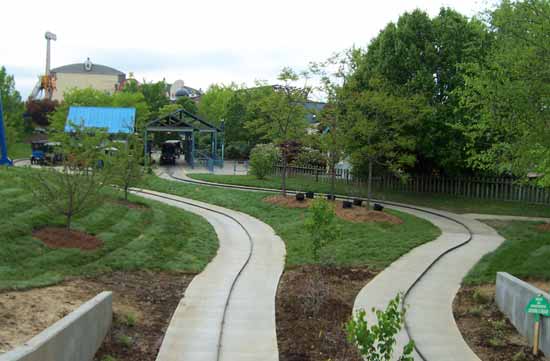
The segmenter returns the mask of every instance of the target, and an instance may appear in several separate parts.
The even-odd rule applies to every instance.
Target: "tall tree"
[[[219,125],[222,119],[226,119],[228,105],[235,92],[240,88],[235,82],[228,85],[218,84],[212,84],[208,89],[201,97],[198,106],[198,114],[206,120],[215,124]]]
[[[140,92],[144,95],[146,103],[148,104],[149,110],[151,113],[151,117],[155,118],[158,117],[158,112],[161,108],[169,103],[169,99],[167,93],[167,85],[165,81],[151,82],[146,82],[145,79],[139,87]]]
[[[306,110],[303,104],[306,101],[311,89],[307,84],[306,74],[300,75],[290,68],[284,68],[279,75],[278,79],[282,84],[268,90],[268,95],[259,99],[252,105],[257,111],[256,118],[246,124],[247,128],[260,136],[265,140],[270,141],[278,145],[281,149],[282,167],[282,181],[281,192],[283,196],[286,196],[286,182],[289,159],[293,150],[293,145],[305,135],[308,124],[306,118]],[[299,87],[293,85],[301,79],[304,79],[304,84]]]
[[[486,67],[468,63],[465,87],[460,91],[461,103],[468,116],[463,123],[463,129],[470,141],[468,145],[469,162],[476,168],[501,173],[505,172],[523,176],[530,172],[537,172],[545,175],[538,180],[545,185],[550,185],[550,122],[550,107],[549,103],[550,83],[550,2],[543,0],[526,0],[517,2],[504,1],[493,11],[489,13],[488,20],[493,40]]]
[[[15,135],[19,139],[28,129],[23,119],[24,105],[21,100],[20,93],[15,88],[15,81],[13,75],[8,74],[6,69],[3,65],[0,69],[0,92],[3,109],[5,127],[10,129],[10,139]]]

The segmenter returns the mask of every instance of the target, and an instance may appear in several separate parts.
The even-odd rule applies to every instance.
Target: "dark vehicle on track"
[[[59,146],[61,143],[53,142],[49,142],[45,140],[38,141],[33,141],[31,144],[32,151],[31,160],[31,164],[50,165],[54,165],[61,162],[63,158],[62,153],[56,152],[55,148]]]
[[[161,146],[160,166],[161,165],[174,165],[176,164],[177,152],[177,145],[172,142],[164,142]]]
[[[163,143],[169,144],[173,144],[175,147],[175,154],[177,158],[178,160],[183,152],[182,149],[182,144],[180,140],[168,140]]]

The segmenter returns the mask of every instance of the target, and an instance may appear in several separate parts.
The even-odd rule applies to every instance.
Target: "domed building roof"
[[[92,63],[88,57],[87,62],[81,63],[76,63],[63,66],[55,68],[50,71],[53,73],[62,73],[85,74],[113,75],[121,76],[119,75],[126,75],[121,71],[104,65]]]

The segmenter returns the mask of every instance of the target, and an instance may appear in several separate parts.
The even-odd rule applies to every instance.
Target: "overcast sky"
[[[82,62],[89,56],[92,62],[113,67],[126,73],[133,72],[138,80],[156,81],[165,78],[169,83],[181,78],[190,87],[206,89],[211,83],[228,83],[232,81],[251,85],[255,80],[273,80],[284,65],[303,70],[310,61],[322,61],[333,53],[354,46],[364,47],[389,21],[394,21],[404,12],[419,8],[434,16],[442,6],[449,6],[470,17],[487,7],[487,0],[311,0],[181,0],[177,1],[101,0],[86,1],[68,0],[9,0],[2,3],[0,27],[0,65],[5,65],[9,73],[15,75],[16,86],[25,99],[36,82],[38,76],[44,72],[46,42],[43,35],[46,30],[54,32],[59,39],[52,45],[52,67]]]

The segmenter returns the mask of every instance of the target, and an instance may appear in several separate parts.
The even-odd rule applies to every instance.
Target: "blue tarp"
[[[83,126],[87,128],[101,128],[106,129],[109,134],[124,133],[133,133],[135,128],[135,108],[94,107],[70,106],[65,127],[65,132],[69,132],[73,130],[72,124],[79,126]]]

